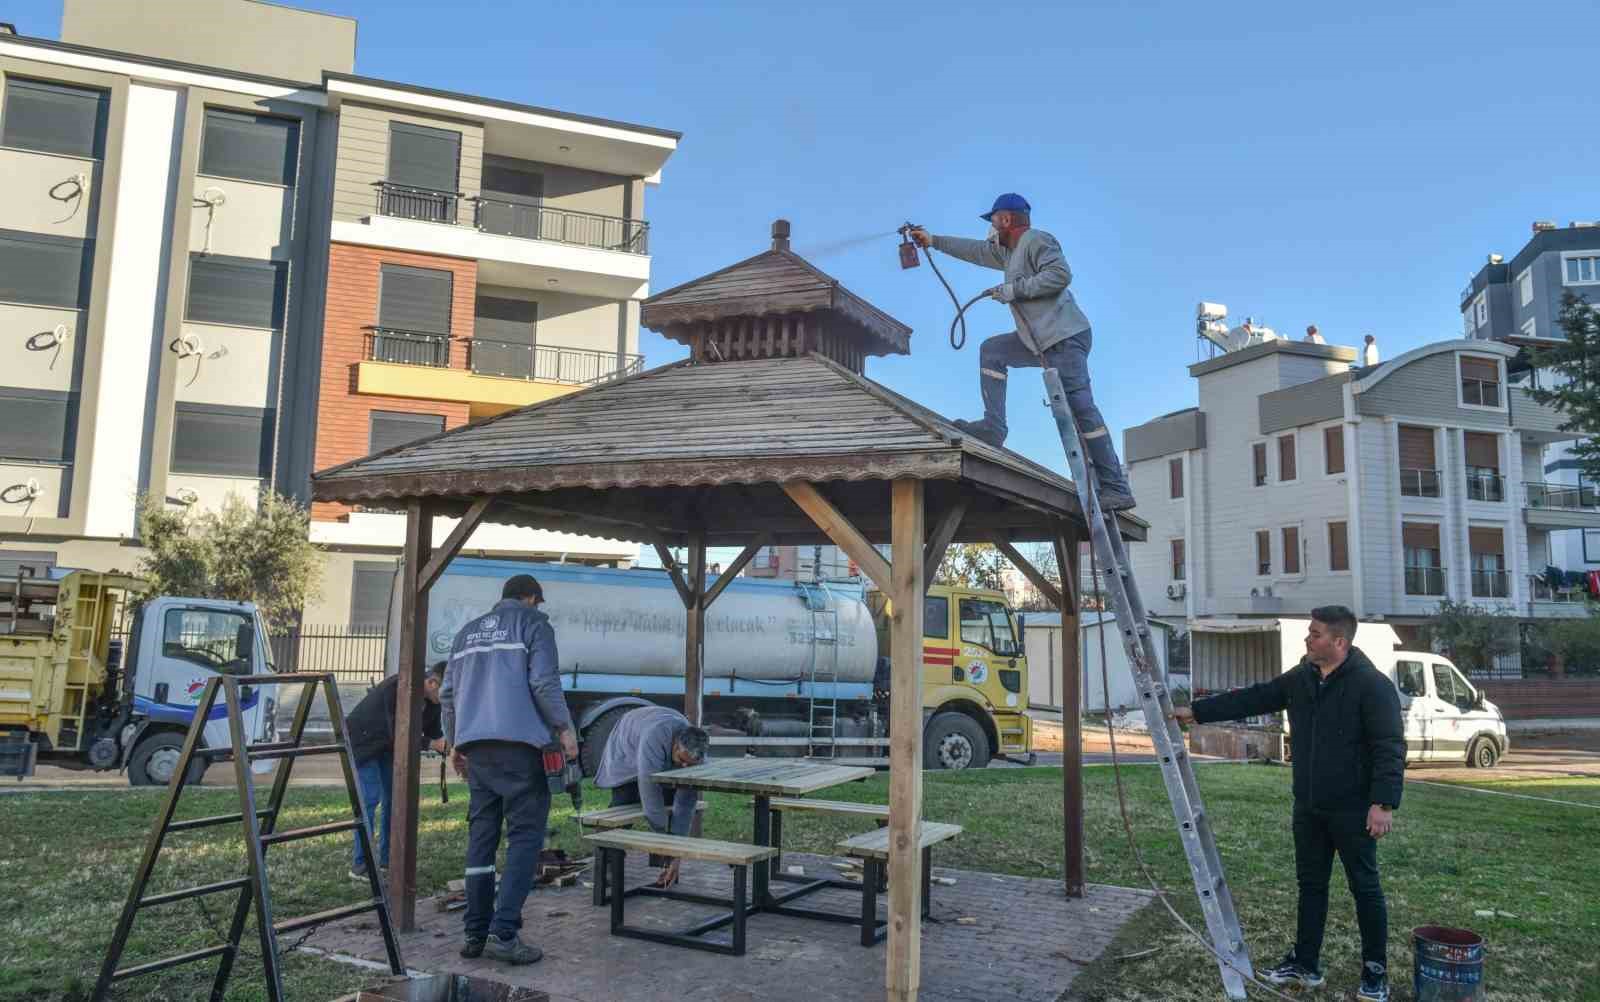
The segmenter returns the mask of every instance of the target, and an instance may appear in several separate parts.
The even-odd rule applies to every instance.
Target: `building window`
[[[1536,318],[1530,316],[1521,326],[1521,333],[1526,337],[1537,337],[1537,327]]]
[[[0,460],[49,463],[64,463],[72,460],[76,435],[77,394],[54,391],[0,386]]]
[[[1488,323],[1488,309],[1487,296],[1486,292],[1480,293],[1474,305],[1476,323],[1478,327],[1485,327]]]
[[[369,454],[406,444],[428,436],[440,433],[444,430],[445,417],[438,414],[418,414],[375,410],[370,413],[369,436]]]
[[[1473,314],[1470,305],[1463,313],[1463,321],[1464,337],[1470,338],[1474,335],[1475,326],[1473,320]]]
[[[1172,581],[1186,581],[1185,543],[1184,539],[1173,539],[1171,543]]]
[[[532,301],[479,295],[476,300],[473,338],[471,342],[470,363],[472,371],[479,374],[529,379],[559,377],[559,353],[545,353],[555,358],[554,365],[547,361],[543,367],[537,364],[536,339],[538,304]]]
[[[258,260],[220,255],[192,254],[185,319],[192,322],[221,324],[275,330],[283,327],[287,290],[287,262]]]
[[[1329,475],[1343,474],[1345,470],[1344,439],[1343,425],[1324,428],[1323,432],[1325,461],[1325,473]]]
[[[1566,285],[1583,284],[1591,284],[1600,281],[1600,256],[1575,256],[1564,258],[1564,277]]]
[[[1283,559],[1283,574],[1288,575],[1297,575],[1301,573],[1301,553],[1299,533],[1298,527],[1283,527],[1281,531],[1282,535]]]
[[[395,566],[390,563],[374,561],[357,561],[353,563],[349,625],[369,630],[385,628],[387,624],[391,600]]]
[[[1469,527],[1468,533],[1471,564],[1471,593],[1474,597],[1491,598],[1507,598],[1509,594],[1504,552],[1504,536],[1502,528]]]
[[[1267,448],[1265,443],[1253,443],[1252,448],[1253,470],[1253,484],[1258,487],[1265,485],[1268,479],[1267,462]]]
[[[1183,461],[1181,457],[1169,460],[1169,498],[1178,500],[1184,496],[1184,478]]]
[[[1280,436],[1277,440],[1279,468],[1278,476],[1279,482],[1289,482],[1297,479],[1296,451],[1296,444],[1295,435]]]
[[[1347,523],[1343,521],[1328,522],[1329,567],[1330,571],[1338,572],[1349,571],[1348,538]]]
[[[1529,305],[1533,298],[1533,282],[1531,268],[1522,272],[1517,279],[1519,302],[1520,306],[1525,307]]]
[[[1435,457],[1435,438],[1433,429],[1424,427],[1402,425],[1398,429],[1400,493],[1405,496],[1436,498],[1440,496],[1439,474]]]
[[[1445,570],[1441,564],[1439,524],[1434,523],[1402,523],[1402,534],[1405,594],[1416,596],[1441,596],[1445,594],[1444,581]]]
[[[1256,576],[1267,576],[1271,574],[1271,533],[1267,530],[1258,530],[1255,534],[1256,564]]]
[[[93,241],[52,235],[0,230],[0,301],[39,306],[80,309],[87,305],[92,274]]]
[[[6,76],[4,81],[5,99],[0,115],[0,146],[93,159],[101,159],[110,98],[106,91]]]
[[[265,478],[270,471],[274,426],[274,411],[255,408],[199,404],[179,401],[175,406],[171,469],[175,473],[223,476],[243,478]]]
[[[451,271],[385,264],[381,267],[377,326],[371,358],[380,361],[446,367],[450,365],[450,337],[454,277]]]
[[[1459,360],[1462,401],[1465,405],[1499,408],[1502,400],[1498,359],[1466,355],[1460,355]]]
[[[299,143],[299,123],[294,120],[234,111],[207,108],[205,117],[199,173],[210,176],[290,186],[295,183]]]
[[[1499,442],[1497,434],[1482,432],[1464,432],[1463,436],[1465,456],[1467,496],[1470,500],[1496,502],[1504,501],[1504,481],[1499,469]]]
[[[384,214],[438,222],[455,222],[459,179],[462,133],[401,122],[391,122],[387,181],[390,187],[380,211]]]

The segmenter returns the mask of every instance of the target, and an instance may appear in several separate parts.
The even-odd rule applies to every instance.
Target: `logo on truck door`
[[[987,663],[982,660],[973,660],[967,668],[968,680],[975,685],[982,685],[987,681],[989,669]]]

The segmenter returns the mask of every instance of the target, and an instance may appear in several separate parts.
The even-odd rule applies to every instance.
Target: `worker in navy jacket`
[[[1343,606],[1315,608],[1306,640],[1306,658],[1299,665],[1264,683],[1195,701],[1192,707],[1177,707],[1173,717],[1183,723],[1208,723],[1287,711],[1292,747],[1293,783],[1293,826],[1299,899],[1296,943],[1280,964],[1260,973],[1272,984],[1312,988],[1324,982],[1319,963],[1327,909],[1330,872],[1334,853],[1340,856],[1355,903],[1362,942],[1363,969],[1357,998],[1367,1002],[1387,1002],[1387,909],[1377,866],[1376,842],[1390,831],[1402,794],[1406,746],[1397,688],[1360,649],[1351,646],[1358,625],[1353,613]]]

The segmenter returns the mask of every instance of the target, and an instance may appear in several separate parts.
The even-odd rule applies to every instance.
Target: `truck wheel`
[[[580,764],[586,777],[592,778],[597,775],[601,763],[605,745],[618,722],[625,713],[634,707],[619,707],[605,713],[591,725],[580,746]]]
[[[1467,758],[1467,766],[1486,769],[1494,767],[1498,760],[1499,755],[1497,746],[1493,741],[1487,738],[1479,738],[1470,745]]]
[[[987,737],[980,725],[962,713],[946,712],[936,714],[927,725],[924,737],[924,768],[952,770],[981,769],[988,765],[991,754]]]
[[[162,731],[145,737],[138,745],[129,759],[128,770],[130,786],[165,786],[169,785],[180,759],[185,735],[169,731]],[[199,785],[205,770],[205,761],[197,760],[191,763],[186,783],[190,785]]]

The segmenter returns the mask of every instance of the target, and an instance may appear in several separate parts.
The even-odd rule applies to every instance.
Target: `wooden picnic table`
[[[772,797],[797,797],[871,777],[876,771],[870,767],[846,766],[815,760],[728,759],[652,774],[652,779],[661,784],[752,795],[754,799],[754,844],[767,847],[771,842],[771,801]],[[855,890],[858,886],[841,880],[794,878],[772,872],[770,860],[763,859],[753,865],[752,909],[828,921],[857,922],[857,917],[786,906],[790,901],[829,886]],[[771,892],[772,879],[802,883],[802,887],[774,896]]]

